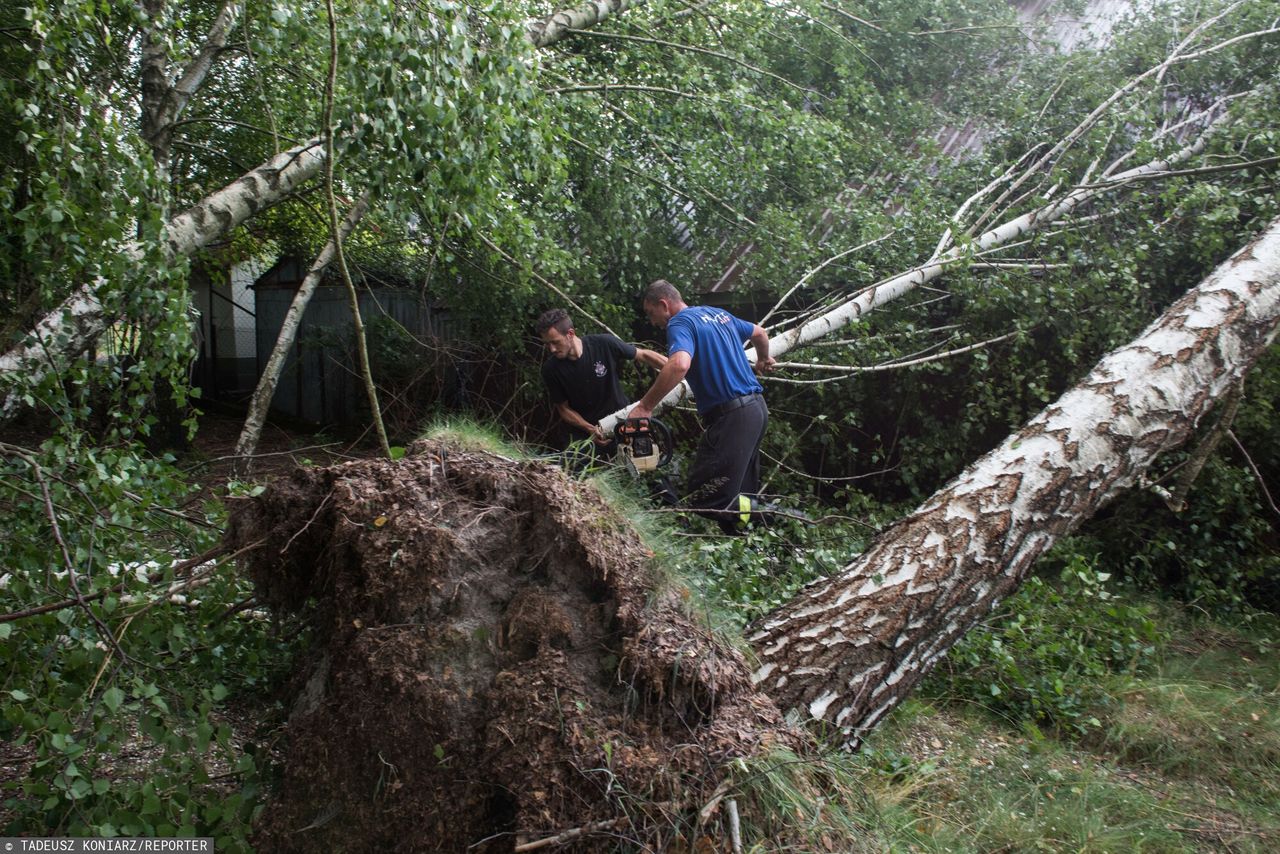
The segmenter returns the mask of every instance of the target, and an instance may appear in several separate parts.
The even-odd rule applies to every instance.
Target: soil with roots
[[[543,463],[517,461],[442,441],[418,442],[401,461],[365,460],[324,468],[301,468],[233,508],[228,537],[235,548],[262,541],[246,560],[262,602],[306,615],[315,641],[297,663],[281,785],[265,811],[256,842],[259,850],[505,851],[562,834],[553,850],[598,850],[629,838],[655,847],[699,847],[696,815],[713,798],[726,761],[797,742],[771,701],[753,689],[744,657],[686,614],[678,586],[656,583],[650,554],[629,523],[592,488]]]

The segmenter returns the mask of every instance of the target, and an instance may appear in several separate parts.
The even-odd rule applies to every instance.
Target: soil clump
[[[281,787],[264,814],[256,842],[260,850],[503,851],[576,828],[588,830],[546,850],[599,850],[627,839],[658,848],[696,845],[693,817],[712,796],[727,760],[799,743],[771,701],[753,689],[743,656],[684,613],[680,588],[656,583],[650,553],[628,522],[593,489],[545,463],[516,461],[446,441],[422,441],[399,461],[364,460],[323,468],[299,468],[255,498],[235,502],[228,534],[232,546],[265,543],[245,559],[261,600],[273,607],[304,614],[315,637],[297,665]]]

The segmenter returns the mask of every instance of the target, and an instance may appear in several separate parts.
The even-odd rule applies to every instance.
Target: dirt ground
[[[445,442],[419,442],[402,461],[366,460],[293,469],[258,497],[234,503],[228,537],[234,547],[263,542],[246,563],[263,603],[307,616],[317,640],[298,665],[286,743],[283,786],[263,817],[256,842],[262,851],[347,850],[351,845],[407,851],[502,851],[585,827],[567,848],[596,851],[608,839],[682,848],[708,844],[690,818],[711,798],[725,761],[795,741],[772,702],[753,690],[744,658],[684,613],[681,592],[656,578],[648,551],[630,526],[595,490],[541,462],[520,462]]]

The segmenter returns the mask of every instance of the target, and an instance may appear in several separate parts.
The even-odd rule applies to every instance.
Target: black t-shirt
[[[619,365],[636,359],[636,347],[608,334],[580,336],[583,347],[582,353],[577,360],[550,358],[542,365],[542,376],[553,405],[565,402],[589,422],[596,423],[602,418],[624,407],[629,401],[622,389],[619,378]],[[570,428],[575,435],[586,436],[582,431]]]

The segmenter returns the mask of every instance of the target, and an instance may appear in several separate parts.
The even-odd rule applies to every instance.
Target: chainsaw
[[[669,463],[671,459],[673,444],[671,430],[663,423],[654,417],[625,418],[615,425],[614,434],[628,469],[635,475],[652,471]]]

